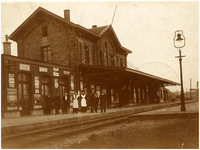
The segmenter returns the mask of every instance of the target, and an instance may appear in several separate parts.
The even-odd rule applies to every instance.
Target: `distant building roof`
[[[96,27],[89,29],[87,29],[99,35],[107,28],[105,27],[108,27],[108,25],[106,26]]]

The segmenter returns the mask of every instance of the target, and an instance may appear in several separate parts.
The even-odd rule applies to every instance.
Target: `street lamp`
[[[185,56],[181,56],[181,47],[182,49],[185,45],[185,37],[183,36],[183,32],[182,30],[179,30],[175,31],[174,43],[175,49],[176,47],[179,52],[179,56],[174,57],[177,58],[179,58],[180,64],[180,71],[181,87],[181,111],[186,111],[184,96],[183,87],[182,71],[182,57],[186,57]]]

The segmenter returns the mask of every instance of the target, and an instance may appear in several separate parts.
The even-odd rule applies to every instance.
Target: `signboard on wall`
[[[41,108],[42,108],[42,105],[41,94],[34,94],[34,101],[36,105],[34,105],[34,109]]]
[[[8,78],[9,83],[9,87],[14,88],[15,86],[15,78],[14,74],[9,74],[9,80]]]
[[[59,70],[59,68],[53,68],[54,73],[55,72],[58,72]]]
[[[64,71],[66,70],[63,71],[64,75],[70,75],[70,71]]]
[[[34,94],[34,100],[36,101],[40,101],[41,99],[41,95],[39,94]]]
[[[16,106],[12,106],[14,107],[7,107],[7,110],[17,110],[19,108]]]
[[[12,60],[8,60],[8,68],[9,72],[14,72],[15,70],[15,62]]]
[[[42,107],[42,105],[34,105],[34,109],[41,109]]]
[[[30,71],[30,65],[26,64],[19,64],[19,70]]]
[[[43,67],[39,67],[39,72],[48,72],[48,68]]]
[[[59,73],[57,72],[53,72],[53,76],[59,76]]]
[[[58,88],[58,79],[54,79],[55,88]]]
[[[39,93],[39,76],[35,76],[35,93]]]
[[[53,76],[59,76],[59,68],[53,68]]]
[[[7,106],[12,107],[16,107],[17,105],[17,89],[15,88],[7,88]],[[11,108],[15,110],[16,109],[18,108]],[[12,109],[10,108],[9,108],[10,110]]]

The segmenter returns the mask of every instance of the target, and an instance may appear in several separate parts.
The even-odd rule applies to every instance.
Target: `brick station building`
[[[43,114],[42,103],[45,95],[51,93],[53,98],[58,92],[61,100],[65,92],[71,95],[77,91],[84,91],[88,96],[92,87],[99,95],[102,88],[107,92],[107,107],[120,106],[135,104],[143,104],[168,101],[164,94],[163,90],[165,85],[177,85],[178,83],[158,77],[136,70],[127,67],[127,55],[132,52],[121,45],[111,25],[99,27],[95,25],[88,29],[80,25],[70,22],[70,11],[65,9],[63,18],[43,8],[39,7],[36,11],[31,14],[8,38],[3,42],[4,48],[4,52],[1,57],[2,59],[2,92],[1,103],[2,117],[8,117]],[[18,56],[11,56],[11,51],[9,39],[16,42]]]

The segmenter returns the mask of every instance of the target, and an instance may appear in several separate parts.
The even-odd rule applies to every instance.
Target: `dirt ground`
[[[42,148],[47,148],[78,149],[178,149],[182,148],[187,149],[199,149],[199,125],[198,120],[184,120],[172,119],[170,120],[150,120],[130,122],[119,123],[106,127],[102,128],[98,128],[85,133],[79,133],[81,134],[54,140],[54,142],[49,142],[49,144],[44,144]]]

